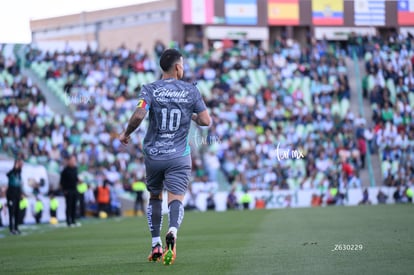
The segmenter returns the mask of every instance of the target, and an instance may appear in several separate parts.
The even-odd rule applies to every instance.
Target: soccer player
[[[166,49],[160,57],[160,66],[163,72],[161,79],[142,87],[138,100],[138,105],[131,117],[125,131],[120,134],[120,141],[124,144],[128,144],[131,135],[149,112],[149,123],[146,135],[143,142],[143,147],[146,170],[147,188],[150,193],[150,198],[147,210],[147,218],[152,237],[152,250],[148,258],[149,261],[160,261],[161,256],[164,264],[168,265],[174,263],[176,256],[176,245],[177,233],[184,216],[183,200],[188,186],[191,172],[191,159],[188,135],[192,119],[200,126],[210,126],[211,119],[200,93],[195,85],[181,81],[184,73],[183,69],[183,58],[179,51],[172,49]],[[166,245],[164,253],[160,234],[162,222],[162,192],[165,187],[168,193],[169,227],[166,237]]]

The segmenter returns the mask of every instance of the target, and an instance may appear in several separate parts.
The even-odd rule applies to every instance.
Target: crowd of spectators
[[[360,169],[364,168],[364,157],[366,152],[364,137],[356,134],[365,131],[366,123],[364,119],[356,116],[349,111],[349,100],[351,95],[343,53],[340,48],[332,47],[322,40],[307,47],[301,47],[298,43],[281,40],[278,47],[267,52],[253,43],[242,43],[238,44],[224,43],[211,51],[209,55],[203,57],[196,47],[187,47],[191,49],[187,54],[187,61],[192,71],[187,77],[187,81],[212,81],[211,93],[205,93],[206,102],[212,113],[214,123],[207,134],[219,142],[209,143],[204,159],[209,176],[213,179],[217,176],[217,167],[225,175],[228,182],[243,189],[254,190],[301,189],[320,189],[322,193],[332,186],[346,188],[361,185],[358,174]],[[266,80],[257,90],[250,89],[250,85],[254,80],[250,71],[264,72]],[[237,74],[241,75],[240,79],[234,79]]]
[[[377,38],[368,40],[364,52],[364,56],[366,75],[363,80],[364,96],[371,105],[374,124],[373,131],[374,135],[372,144],[380,159],[382,176],[382,182],[378,183],[387,186],[411,186],[414,182],[414,106],[414,78],[413,67],[414,61],[412,44],[414,38],[410,35],[396,35],[383,39]]]
[[[41,140],[39,134],[42,130],[36,122],[39,117],[52,117],[53,113],[48,106],[45,98],[38,87],[35,85],[31,79],[24,76],[20,73],[20,68],[16,57],[12,55],[5,56],[0,49],[0,121],[2,128],[0,132],[1,142],[1,149],[13,154],[17,154],[21,149],[26,150],[28,154],[36,156],[48,155],[51,148],[46,146]]]
[[[229,41],[212,43],[208,52],[194,44],[186,44],[181,49],[185,56],[185,80],[198,83],[212,115],[213,126],[201,134],[208,136],[201,145],[194,138],[195,148],[204,152],[193,159],[195,181],[216,182],[224,175],[224,180],[240,189],[256,190],[301,189],[318,189],[322,192],[333,186],[344,188],[360,185],[359,171],[364,168],[366,149],[363,142],[366,123],[364,119],[356,116],[349,110],[349,100],[352,93],[349,86],[343,50],[324,41],[313,41],[309,46],[300,46],[296,41],[278,40],[277,46],[266,51],[260,45],[243,40],[236,43]],[[61,159],[70,154],[76,154],[79,162],[79,171],[86,179],[98,184],[107,179],[119,186],[127,186],[134,177],[143,178],[145,172],[140,145],[145,130],[145,124],[133,135],[131,145],[126,148],[121,146],[117,137],[136,104],[135,99],[142,83],[136,81],[138,75],[144,75],[146,81],[154,80],[158,77],[157,57],[165,47],[161,42],[157,42],[152,53],[144,52],[139,45],[132,51],[123,46],[115,51],[96,51],[89,48],[84,51],[76,52],[69,47],[61,52],[45,52],[28,46],[26,53],[26,66],[30,67],[34,64],[46,64],[44,80],[60,82],[64,91],[71,98],[89,98],[84,102],[79,101],[70,106],[74,112],[72,117],[52,114],[36,86],[19,75],[16,62],[5,62],[4,69],[14,73],[14,84],[2,83],[13,87],[17,98],[22,97],[30,102],[24,106],[3,103],[1,111],[6,113],[3,149],[17,147],[28,156],[56,171],[62,167]],[[22,121],[17,128],[11,117],[17,113]],[[2,100],[17,101],[13,97]],[[19,85],[26,89],[18,89]]]

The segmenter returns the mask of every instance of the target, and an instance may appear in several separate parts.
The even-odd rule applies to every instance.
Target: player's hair
[[[160,58],[160,65],[161,69],[165,72],[169,71],[176,62],[179,61],[182,56],[182,55],[178,50],[174,49],[166,49],[162,54]]]

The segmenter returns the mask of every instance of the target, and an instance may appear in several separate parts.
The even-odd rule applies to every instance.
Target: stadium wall
[[[315,194],[320,195],[320,191],[315,189],[311,190],[284,190],[269,192],[271,191],[253,191],[249,192],[253,199],[249,206],[250,210],[255,208],[255,198],[264,198],[267,202],[266,209],[293,208],[303,208],[312,207],[311,203],[312,195]],[[374,205],[378,204],[377,196],[379,189],[388,196],[387,200],[387,204],[394,204],[393,195],[395,188],[393,187],[369,187],[368,190],[370,202]],[[363,189],[361,188],[353,188],[347,190],[345,194],[345,198],[343,202],[343,206],[357,206],[362,199]],[[228,192],[217,192],[214,196],[214,200],[216,204],[215,211],[225,211]],[[203,211],[207,210],[206,200],[209,195],[209,193],[204,192],[197,195],[196,201],[196,205],[199,210]],[[239,200],[243,194],[242,192],[236,192],[236,195]],[[188,194],[185,198],[184,205],[188,202],[189,197]],[[164,207],[165,213],[167,210],[166,205]]]
[[[53,43],[67,44],[70,46],[73,42],[86,44],[93,43],[100,49],[108,49],[110,50],[117,49],[122,43],[132,50],[136,49],[138,42],[142,44],[144,50],[152,53],[155,39],[167,44],[172,40],[182,40],[180,30],[175,28],[178,19],[177,15],[176,0],[163,0],[142,4],[110,9],[101,10],[45,19],[32,20],[30,24],[32,32],[32,43],[39,45],[47,45],[46,41],[53,41]]]
[[[266,209],[301,208],[306,208],[311,207],[311,199],[313,194],[320,194],[319,190],[283,190],[270,192],[268,191],[255,191],[249,192],[253,199],[249,206],[250,210],[255,208],[255,203],[254,199],[259,198],[264,198],[267,202]],[[386,204],[394,204],[393,195],[396,188],[392,187],[369,187],[368,189],[370,204],[377,205],[378,203],[377,196],[379,189],[388,196]],[[363,189],[359,188],[347,189],[343,205],[346,206],[357,206],[362,199]],[[227,192],[217,192],[214,196],[216,206],[215,211],[226,211]],[[207,210],[206,200],[209,195],[206,191],[198,194],[195,202],[198,210],[203,211]],[[35,198],[29,197],[29,206],[24,220],[25,224],[33,224],[35,221],[33,213]],[[41,220],[42,223],[48,223],[50,219],[49,206],[49,197],[40,197],[43,203],[44,207]],[[57,215],[58,220],[62,222],[65,221],[65,201],[63,197],[57,197],[59,204]],[[4,225],[8,225],[8,214],[6,206],[1,213]],[[163,200],[163,214],[168,213],[168,208],[167,201]],[[236,196],[240,199],[243,193],[241,192],[236,192]],[[6,198],[0,198],[0,202],[6,205]],[[189,197],[187,193],[184,202],[184,206],[188,201]]]
[[[247,2],[254,3],[257,11],[255,24],[226,24],[226,0],[196,0],[161,0],[148,3],[76,14],[46,19],[32,20],[31,25],[33,42],[44,46],[47,39],[62,44],[68,41],[82,42],[86,44],[94,41],[99,49],[115,49],[124,43],[128,48],[135,50],[138,43],[142,44],[144,49],[151,54],[155,40],[159,40],[167,45],[171,41],[177,41],[182,45],[187,41],[194,41],[194,32],[200,32],[203,36],[201,41],[204,46],[208,45],[208,40],[216,40],[221,39],[223,32],[235,33],[233,30],[227,31],[229,27],[244,32],[249,26],[263,29],[267,34],[268,39],[259,39],[266,49],[278,37],[294,38],[302,43],[307,43],[310,37],[321,39],[325,37],[330,40],[345,40],[348,33],[352,31],[361,34],[378,34],[386,35],[397,30],[405,32],[410,31],[414,25],[399,26],[398,17],[399,1],[385,1],[385,22],[381,25],[355,25],[355,1],[343,1],[341,23],[336,25],[314,23],[312,1],[287,1],[298,5],[298,16],[295,22],[279,23],[269,20],[269,3],[279,3],[284,1],[272,0],[252,0]],[[213,9],[209,13],[212,17],[204,22],[184,20],[184,13],[188,13],[187,4],[196,5],[212,3]],[[200,5],[197,9],[191,9],[199,16],[206,16],[206,12]],[[257,36],[249,36],[253,33],[247,31],[247,40],[258,40]],[[230,38],[238,40],[230,34]],[[215,31],[221,35],[214,35]]]
[[[34,214],[35,198],[28,198],[29,203],[28,206],[24,220],[24,224],[34,224],[35,222]],[[49,223],[50,219],[50,210],[49,206],[50,204],[50,200],[48,197],[44,197],[40,196],[40,200],[42,201],[43,205],[42,217],[41,218],[41,223]],[[66,210],[65,201],[64,197],[56,197],[58,201],[59,205],[57,211],[57,219],[61,222],[65,221],[66,217],[65,210]],[[4,225],[8,227],[9,221],[9,216],[6,205],[6,199],[4,198],[0,200],[4,207],[2,212],[0,210],[0,215],[2,215],[2,220]]]
[[[26,194],[33,194],[33,183],[39,183],[42,178],[45,184],[39,188],[40,194],[46,194],[49,190],[49,179],[46,168],[44,166],[25,163],[23,166],[22,170],[23,192]],[[9,171],[13,168],[14,160],[0,160],[0,187],[7,187],[8,179],[6,175],[8,171]]]

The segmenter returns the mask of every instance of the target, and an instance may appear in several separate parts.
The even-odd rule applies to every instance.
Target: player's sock
[[[152,237],[152,247],[157,246],[155,245],[160,244],[162,247],[162,241],[160,236],[156,237]]]
[[[169,232],[172,231],[174,235],[175,238],[177,234],[177,231],[179,228],[184,217],[184,208],[182,202],[178,200],[174,200],[169,203]]]
[[[150,199],[149,202],[147,210],[147,217],[149,228],[151,232],[152,238],[152,243],[153,247],[156,243],[154,245],[154,240],[158,241],[159,239],[159,243],[162,244],[161,241],[160,234],[162,222],[162,201],[158,199]]]
[[[170,231],[173,235],[175,239],[177,237],[177,233],[178,229],[175,227],[170,227],[168,230],[169,233]]]

